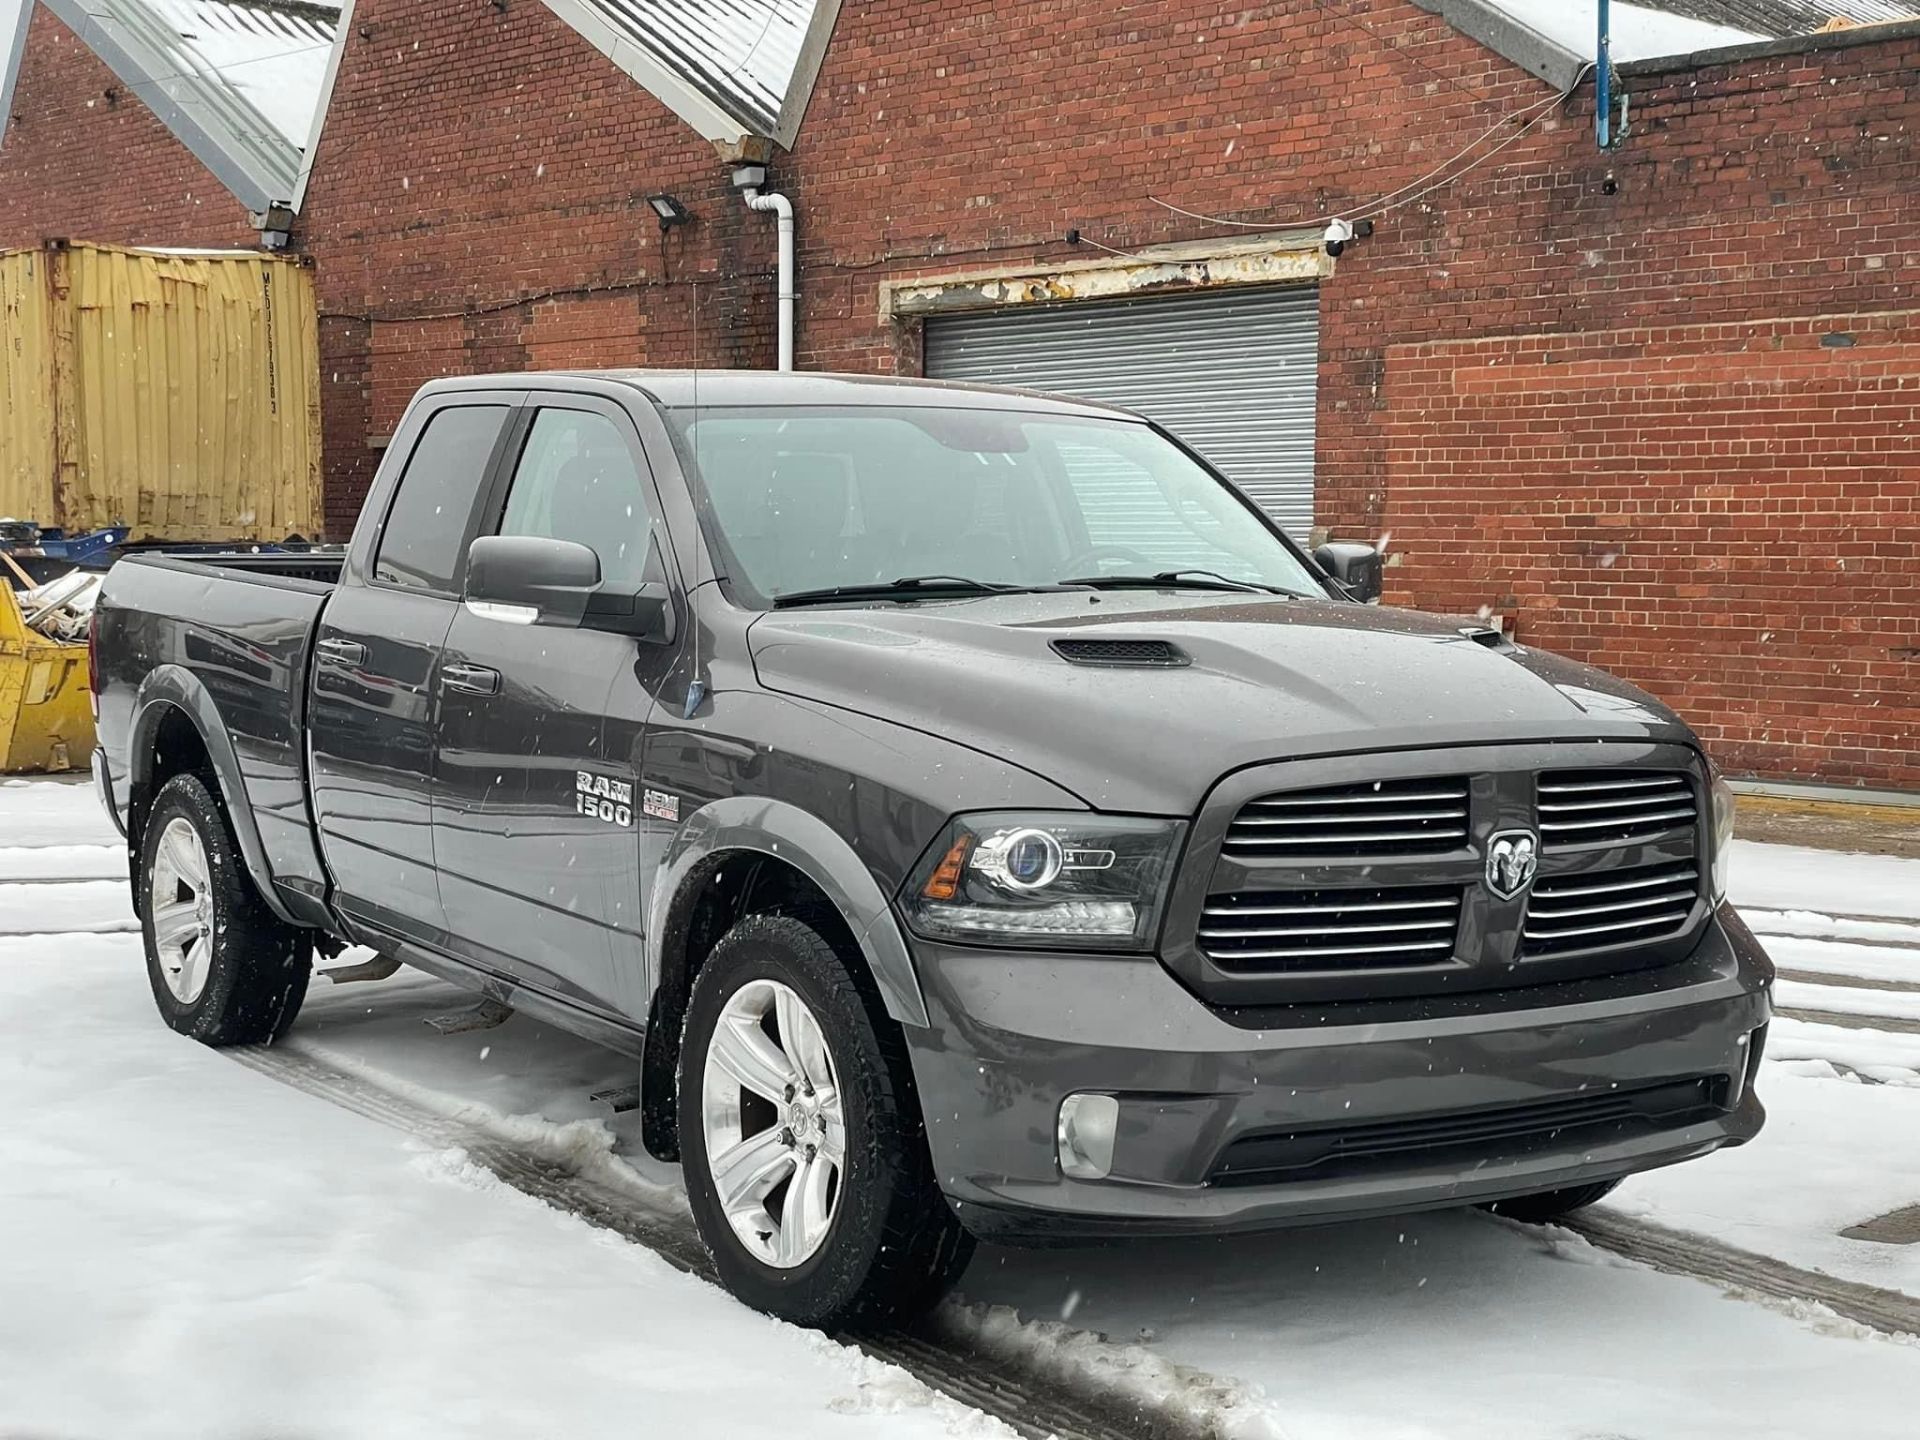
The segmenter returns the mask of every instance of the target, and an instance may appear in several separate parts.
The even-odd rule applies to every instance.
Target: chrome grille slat
[[[1529,897],[1522,933],[1522,957],[1536,957],[1590,949],[1654,943],[1678,935],[1691,916],[1700,885],[1699,871],[1693,862],[1661,863],[1625,871],[1608,870],[1576,875],[1548,876],[1537,881]]]
[[[1442,833],[1429,830],[1403,830],[1382,832],[1337,832],[1318,837],[1301,838],[1268,836],[1230,836],[1226,842],[1227,846],[1242,848],[1261,846],[1270,848],[1276,845],[1290,847],[1295,853],[1312,854],[1334,853],[1339,847],[1363,844],[1434,840]],[[1444,848],[1451,848],[1455,842],[1452,836],[1446,836],[1448,843]]]
[[[1571,780],[1542,777],[1541,788],[1543,792],[1550,788],[1560,793],[1576,793],[1657,787],[1684,778],[1677,775],[1658,775],[1587,780]],[[1568,772],[1549,772],[1554,775],[1560,775]]]
[[[1230,854],[1244,860],[1297,858],[1341,859],[1359,856],[1449,853],[1465,847],[1469,828],[1468,786],[1465,777],[1411,777],[1260,796],[1245,803],[1230,826],[1223,845]]]
[[[1201,938],[1281,938],[1297,936],[1405,933],[1412,932],[1427,933],[1452,927],[1453,921],[1451,915],[1433,920],[1384,924],[1363,922],[1357,925],[1334,924],[1318,926],[1201,929]]]
[[[1647,792],[1631,798],[1623,798],[1582,801],[1551,802],[1543,800],[1539,806],[1541,814],[1583,813],[1599,811],[1611,811],[1629,807],[1643,807],[1648,803],[1647,795],[1656,792]],[[1688,797],[1684,787],[1677,787],[1668,791],[1658,792],[1658,798],[1663,802],[1683,801]]]
[[[1569,898],[1585,898],[1589,896],[1681,882],[1697,882],[1697,872],[1689,866],[1675,871],[1669,878],[1665,873],[1640,879],[1604,883],[1588,884],[1569,876],[1536,887],[1534,897],[1536,901],[1551,886],[1551,893]]]
[[[1336,947],[1315,946],[1283,949],[1252,949],[1234,952],[1236,958],[1260,959],[1303,958],[1317,958],[1329,956],[1368,955],[1396,955],[1411,951],[1451,951],[1452,941],[1446,941],[1395,944],[1388,946]]]
[[[1538,826],[1543,847],[1638,843],[1691,828],[1698,823],[1697,800],[1691,778],[1680,772],[1548,771],[1537,779]]]
[[[1560,921],[1602,914],[1620,914],[1630,910],[1653,908],[1675,904],[1690,904],[1694,893],[1691,886],[1656,892],[1644,898],[1625,899],[1602,905],[1544,910],[1537,907],[1529,908],[1529,921]]]
[[[1395,892],[1378,889],[1330,889],[1251,895],[1245,905],[1216,903],[1207,906],[1198,938],[1204,951],[1221,969],[1239,973],[1335,970],[1361,973],[1444,963],[1454,951],[1462,902],[1458,887],[1429,887]]]
[[[1461,789],[1418,792],[1362,793],[1343,796],[1342,804],[1393,803],[1414,803],[1428,801],[1443,801],[1458,802],[1465,793]],[[1298,796],[1271,796],[1249,801],[1245,809],[1290,808],[1317,807],[1323,805],[1322,792],[1308,792]]]
[[[1544,832],[1616,828],[1624,824],[1640,824],[1693,818],[1693,809],[1689,807],[1650,812],[1637,812],[1630,816],[1612,816],[1590,820],[1550,821],[1542,820],[1540,829]]]
[[[1369,812],[1363,815],[1337,817],[1331,816],[1295,816],[1275,817],[1243,814],[1235,823],[1239,825],[1270,827],[1337,824],[1342,825],[1363,825],[1414,820],[1464,820],[1467,812],[1463,807],[1457,810],[1431,811]]]
[[[1262,906],[1208,905],[1203,912],[1206,918],[1248,915],[1264,916],[1286,914],[1325,914],[1325,906]],[[1452,908],[1456,902],[1448,899],[1347,904],[1341,913],[1400,912],[1419,909]]]
[[[1535,938],[1552,941],[1665,925],[1676,925],[1687,917],[1688,910],[1684,909],[1599,925],[1557,930]]]

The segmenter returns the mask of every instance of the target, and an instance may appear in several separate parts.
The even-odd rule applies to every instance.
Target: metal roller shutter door
[[[925,329],[925,370],[931,377],[1047,390],[1123,406],[1164,424],[1231,478],[1297,538],[1304,539],[1312,523],[1318,332],[1318,287],[1307,285],[1107,302],[1087,302],[928,318]]]

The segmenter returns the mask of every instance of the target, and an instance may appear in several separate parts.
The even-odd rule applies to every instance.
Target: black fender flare
[[[154,735],[169,708],[181,711],[192,722],[210,758],[222,800],[244,862],[258,892],[271,911],[285,923],[304,926],[308,923],[290,913],[272,882],[272,874],[244,782],[244,774],[229,733],[205,684],[189,670],[179,664],[162,664],[146,674],[135,697],[128,755],[130,794],[149,786],[154,758]]]
[[[819,818],[793,804],[765,797],[738,796],[719,799],[700,808],[683,821],[652,878],[646,928],[647,949],[657,982],[668,917],[689,876],[714,854],[735,851],[757,852],[785,862],[806,875],[836,907],[854,935],[890,1016],[902,1024],[924,1028],[930,1022],[911,956],[889,899],[870,869],[841,835]]]

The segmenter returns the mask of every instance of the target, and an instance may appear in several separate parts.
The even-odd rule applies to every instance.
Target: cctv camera
[[[1329,256],[1335,258],[1339,257],[1355,235],[1354,227],[1349,221],[1336,218],[1329,223],[1324,233],[1323,239],[1326,252]]]

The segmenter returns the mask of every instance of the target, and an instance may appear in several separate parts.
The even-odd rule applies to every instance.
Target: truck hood
[[[748,642],[760,681],[767,688],[905,725],[1017,763],[1104,810],[1188,815],[1222,775],[1248,765],[1325,755],[1454,744],[1607,739],[1693,743],[1693,735],[1667,708],[1643,692],[1591,667],[1506,643],[1485,627],[1403,611],[1317,600],[1121,591],[1073,591],[765,614],[750,627]],[[1166,640],[1191,659],[1181,668],[1123,668],[1069,663],[1052,646],[1063,640]]]

